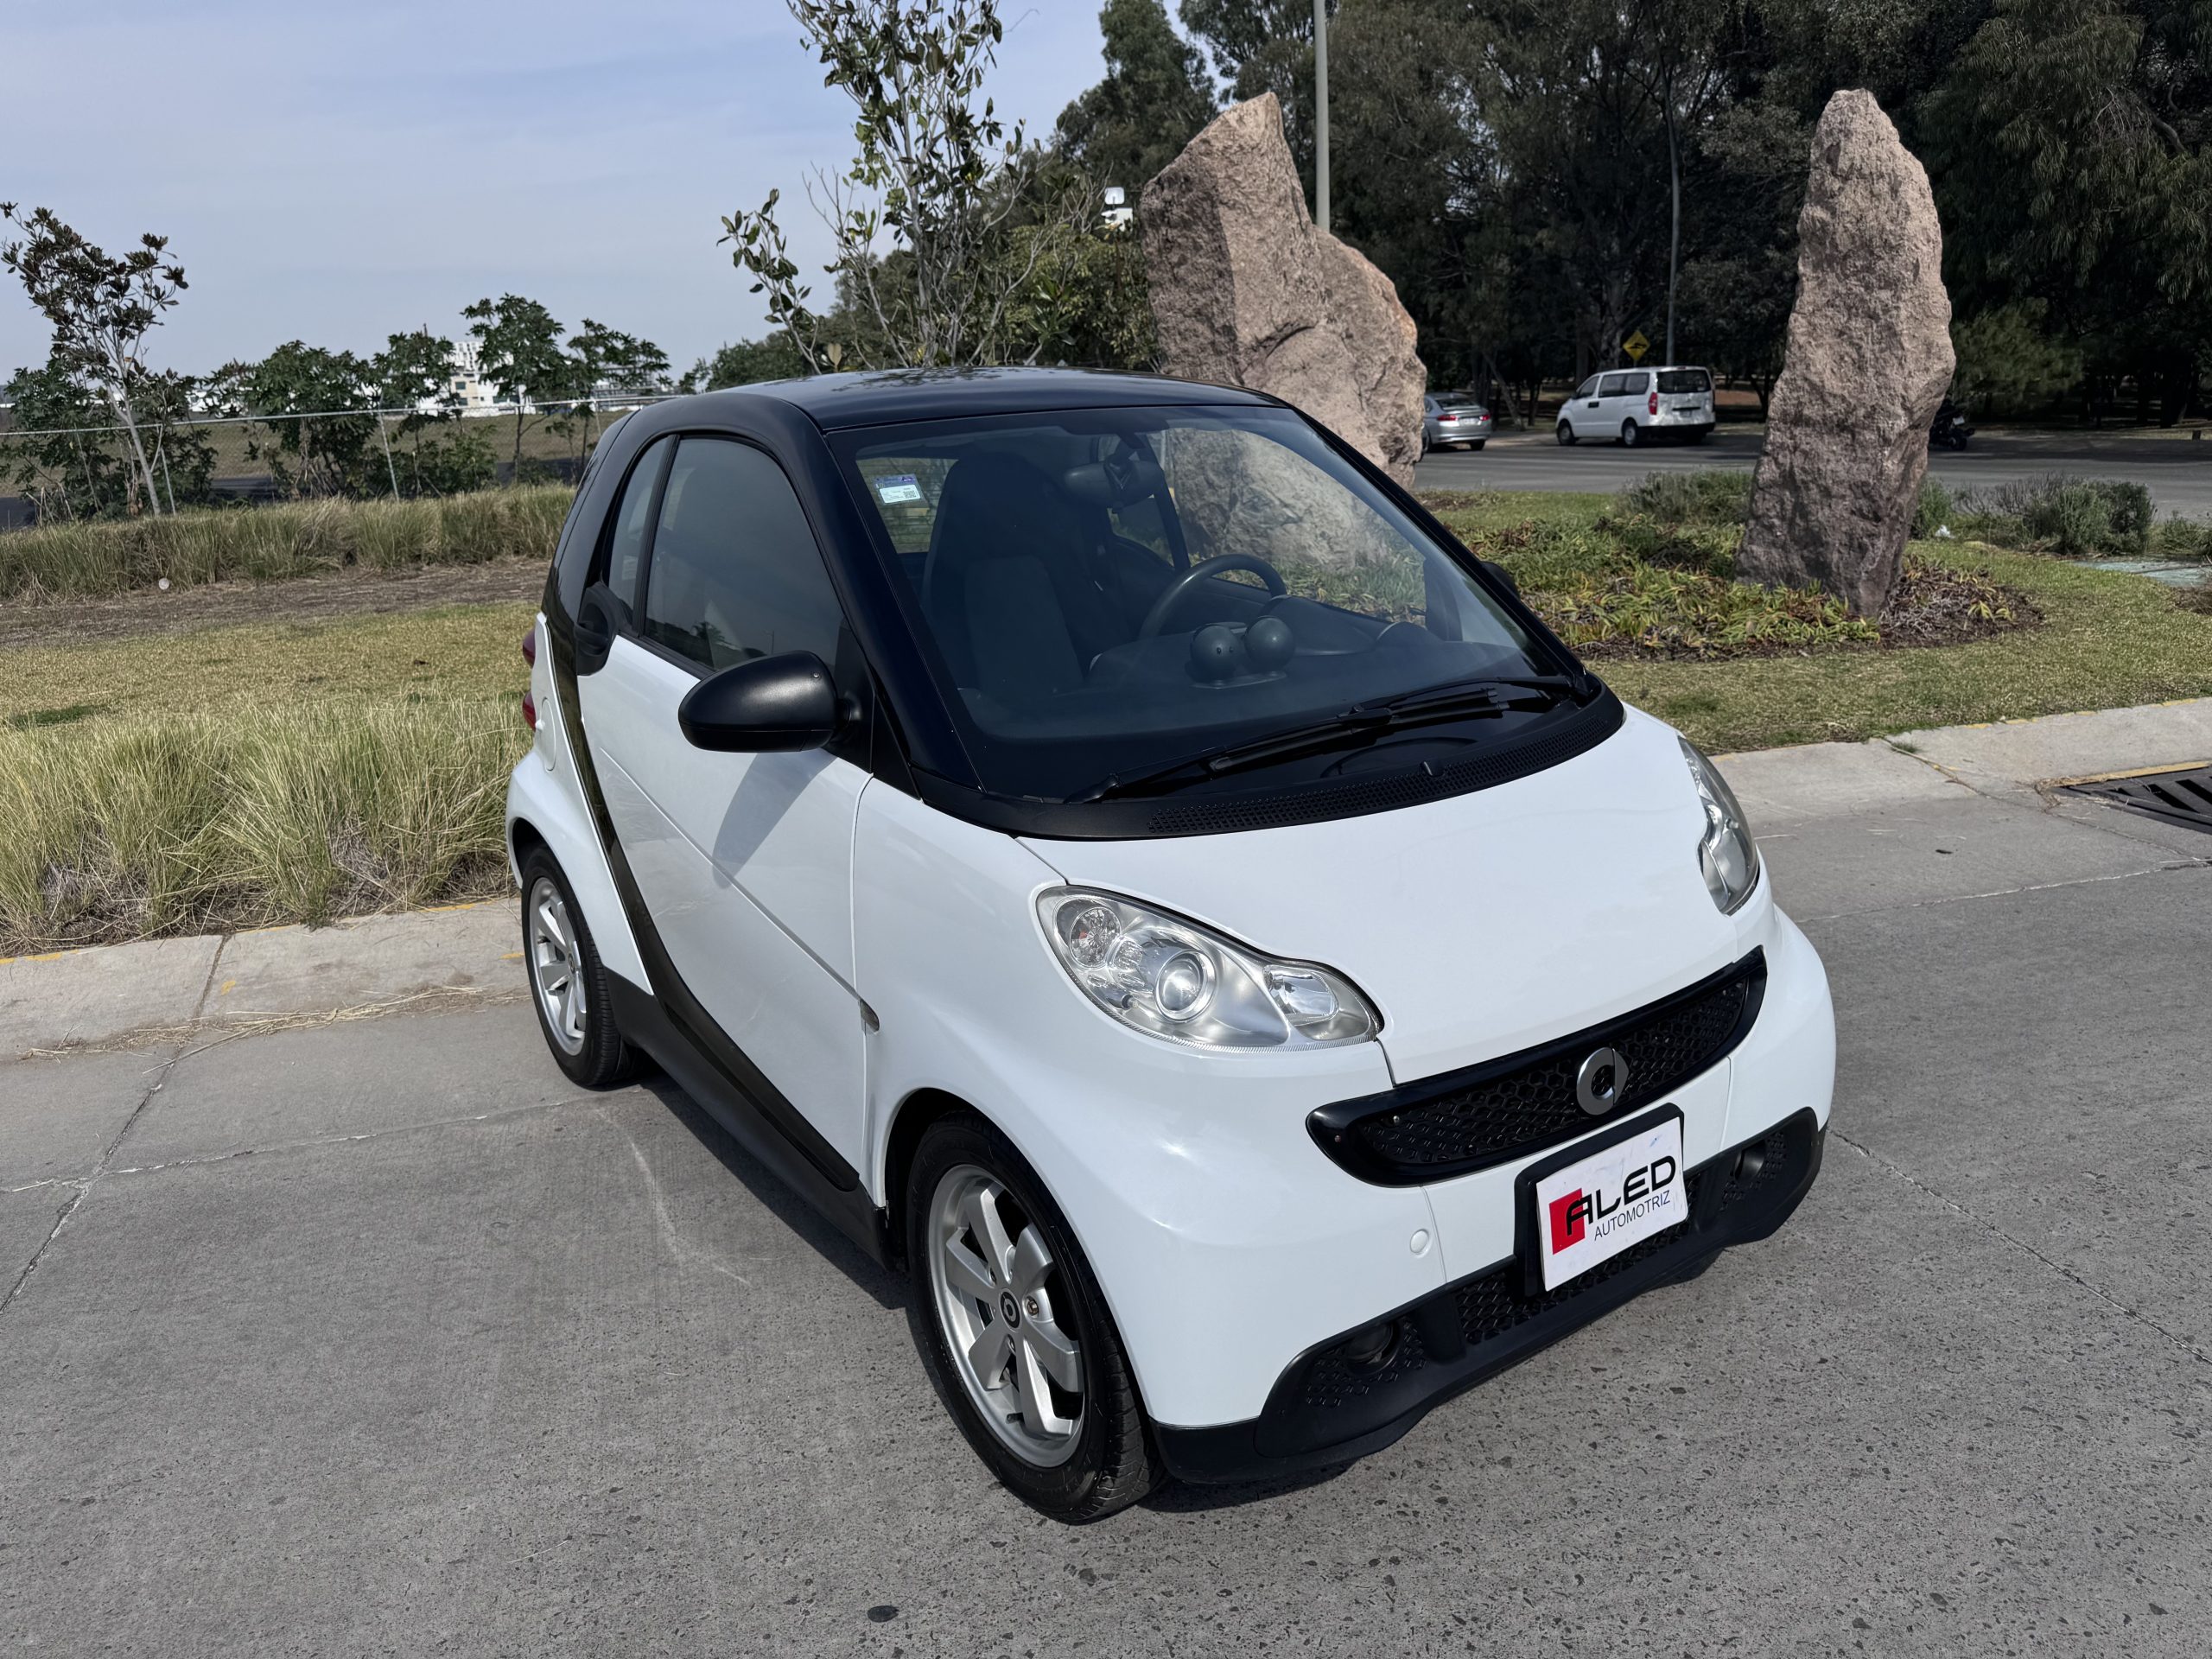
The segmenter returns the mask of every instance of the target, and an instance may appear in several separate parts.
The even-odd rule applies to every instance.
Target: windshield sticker
[[[880,500],[887,505],[920,502],[924,495],[914,474],[885,476],[875,480],[875,487]]]

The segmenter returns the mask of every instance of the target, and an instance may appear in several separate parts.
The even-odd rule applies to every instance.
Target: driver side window
[[[671,461],[647,567],[639,631],[648,639],[709,670],[792,651],[811,651],[826,663],[836,663],[842,610],[796,494],[775,461],[747,445],[721,438],[684,437]]]

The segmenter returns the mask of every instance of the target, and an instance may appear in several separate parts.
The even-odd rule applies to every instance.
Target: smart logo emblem
[[[1603,1116],[1621,1103],[1628,1078],[1628,1065],[1613,1048],[1605,1047],[1592,1052],[1581,1064],[1576,1079],[1577,1099],[1584,1110],[1592,1116]]]

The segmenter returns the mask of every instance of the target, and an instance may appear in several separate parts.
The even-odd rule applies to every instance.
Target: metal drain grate
[[[2068,791],[2095,797],[2212,834],[2212,765],[2196,765],[2084,780],[2067,785]]]

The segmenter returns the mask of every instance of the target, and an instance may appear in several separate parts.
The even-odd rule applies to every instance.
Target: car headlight
[[[1109,1014],[1141,1032],[1201,1047],[1223,1049],[1335,1046],[1371,1039],[1380,1020],[1361,994],[1344,977],[1322,966],[1265,957],[1193,923],[1112,894],[1059,887],[1039,895],[1038,914],[1058,960],[1080,989]]]
[[[1759,855],[1739,805],[1722,776],[1702,753],[1684,739],[1681,746],[1703,807],[1707,822],[1698,846],[1699,866],[1715,904],[1725,915],[1741,907],[1757,884],[1760,868]]]

